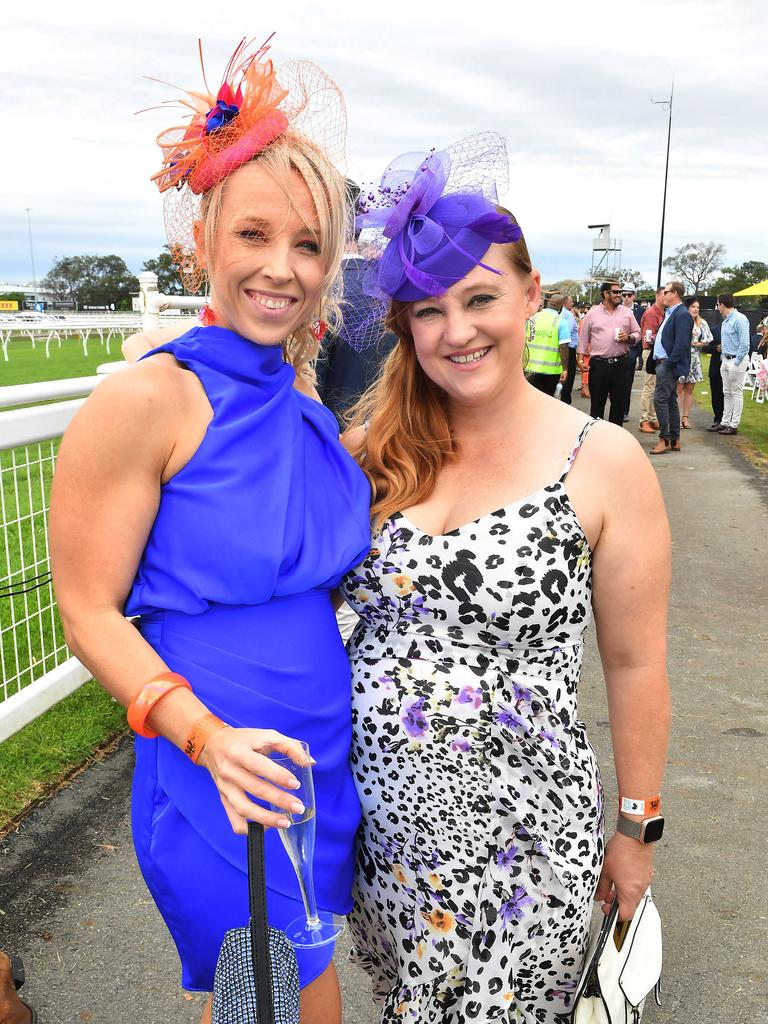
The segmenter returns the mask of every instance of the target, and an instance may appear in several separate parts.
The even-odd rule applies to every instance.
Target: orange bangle
[[[208,712],[195,721],[184,746],[184,753],[196,764],[207,742],[212,734],[223,728],[228,728],[226,724],[213,713]]]
[[[191,685],[183,676],[172,672],[167,672],[159,675],[148,682],[131,701],[127,710],[127,716],[129,725],[136,734],[146,738],[157,738],[160,734],[149,729],[145,723],[149,714],[158,701],[174,689],[183,687],[191,690]]]

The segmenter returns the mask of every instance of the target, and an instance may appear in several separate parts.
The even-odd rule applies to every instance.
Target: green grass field
[[[760,404],[752,400],[750,392],[745,391],[743,412],[739,427],[739,436],[733,439],[750,459],[764,469],[768,457],[768,402]],[[711,402],[708,376],[709,356],[705,355],[702,359],[702,368],[705,379],[695,387],[695,401],[704,409],[711,412]]]
[[[62,339],[61,348],[55,339],[50,346],[50,358],[45,358],[45,344],[41,341],[36,341],[34,351],[29,338],[15,339],[9,343],[9,359],[7,363],[0,358],[0,386],[95,375],[97,366],[102,363],[121,360],[120,339],[113,336],[110,345],[110,354],[106,354],[106,346],[101,344],[97,334],[91,334],[88,344],[88,356],[84,357],[82,342],[78,337]]]
[[[0,526],[0,622],[3,683],[9,684],[9,695],[66,659],[63,632],[49,585],[29,590],[48,569],[45,513],[58,442],[46,442],[0,452],[2,519]],[[122,708],[94,682],[90,682],[0,746],[0,833],[28,805],[47,792],[91,756],[95,750],[125,728],[125,714]],[[99,364],[120,359],[119,339],[113,339],[109,356],[96,335],[91,339],[87,358],[78,339],[63,339],[61,347],[54,341],[47,360],[43,343],[37,342],[34,351],[28,339],[10,342],[8,362],[0,361],[0,386],[94,375]],[[6,590],[11,586],[28,592],[9,597]],[[0,686],[0,700],[6,689]]]

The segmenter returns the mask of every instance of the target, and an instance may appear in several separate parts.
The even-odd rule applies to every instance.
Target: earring
[[[214,310],[207,303],[198,311],[198,319],[203,327],[215,325],[216,317]]]
[[[529,317],[526,319],[525,330],[525,339],[527,344],[531,344],[535,335],[535,321],[533,317]]]
[[[328,324],[320,318],[310,324],[310,330],[313,338],[316,342],[321,343],[328,329]]]

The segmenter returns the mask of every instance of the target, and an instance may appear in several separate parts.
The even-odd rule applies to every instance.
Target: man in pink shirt
[[[624,381],[629,344],[638,345],[640,340],[640,327],[631,309],[622,305],[622,293],[620,284],[616,282],[606,282],[601,287],[602,303],[591,308],[582,322],[578,350],[583,356],[589,344],[591,354],[590,367],[591,417],[603,419],[606,402],[610,398],[609,421],[621,426],[624,420],[626,404]]]

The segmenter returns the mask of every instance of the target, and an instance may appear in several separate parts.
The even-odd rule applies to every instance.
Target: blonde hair
[[[457,453],[457,445],[450,426],[446,395],[423,370],[418,362],[408,317],[410,304],[392,300],[386,326],[399,340],[385,362],[380,377],[349,412],[350,427],[366,427],[351,447],[352,454],[357,458],[370,481],[372,490],[372,518],[376,527],[397,511],[425,500],[433,490],[442,466]],[[525,239],[521,236],[518,241],[500,246],[514,271],[525,277],[532,272],[532,266]],[[496,207],[497,211],[506,215],[516,224],[516,217],[503,207]]]
[[[327,262],[320,303],[312,319],[321,319],[337,334],[341,325],[342,276],[339,272],[346,241],[351,235],[351,211],[346,199],[345,180],[321,149],[304,136],[288,131],[251,160],[267,171],[284,192],[295,209],[290,198],[291,171],[297,172],[308,189],[314,204],[319,224],[318,245]],[[285,361],[293,365],[297,373],[312,378],[311,363],[317,356],[319,344],[311,333],[311,321],[299,326],[283,343]],[[216,233],[228,179],[226,178],[203,196],[200,210],[204,231],[205,253],[213,253]]]

